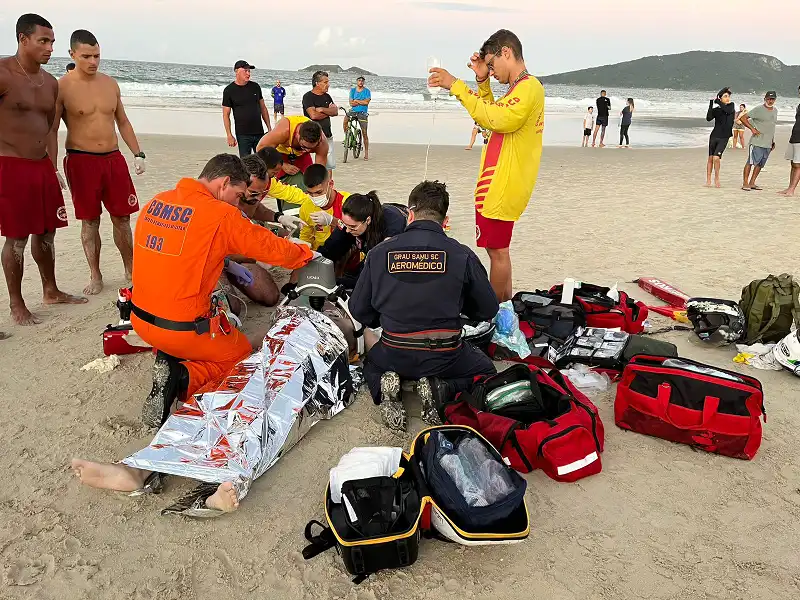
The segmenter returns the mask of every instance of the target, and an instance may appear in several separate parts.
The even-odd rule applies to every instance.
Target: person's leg
[[[601,137],[599,147],[603,147],[605,146],[604,141],[604,139],[606,131],[606,125],[602,125],[601,130]]]
[[[361,127],[364,144],[364,159],[365,161],[369,160],[369,148],[368,125],[368,119],[363,119],[359,121]]]
[[[714,181],[715,188],[720,188],[721,186],[720,180],[721,160],[721,156],[714,156],[713,159]]]
[[[10,238],[6,237],[2,252],[2,264],[9,294],[11,318],[17,325],[33,325],[41,323],[40,319],[32,314],[28,309],[21,293],[21,284],[24,268],[24,253],[29,238]]]
[[[95,295],[101,292],[103,288],[103,280],[99,265],[100,261],[101,241],[99,230],[101,220],[99,217],[94,219],[81,221],[81,242],[90,270],[90,281],[83,290],[84,294]]]
[[[711,187],[712,181],[713,161],[714,157],[710,155],[707,161],[707,173],[706,171],[707,176],[706,187]]]
[[[43,290],[43,302],[48,305],[55,304],[82,304],[88,302],[87,298],[68,294],[59,290],[56,283],[55,272],[55,252],[54,241],[55,231],[45,234],[32,236],[31,253],[39,269]]]
[[[625,146],[628,147],[630,146],[630,142],[629,133],[630,125],[625,126]]]
[[[790,186],[786,191],[785,195],[789,196],[793,196],[795,193],[797,188],[800,183],[800,163],[792,163],[792,169],[791,173]]]
[[[601,126],[598,124],[596,124],[594,130],[592,142],[592,147],[595,147],[598,133]]]
[[[744,167],[743,174],[743,180],[742,189],[746,191],[750,191],[749,183],[752,166],[751,162],[752,158],[753,147],[751,145],[748,150],[748,159]]]
[[[752,190],[758,190],[762,189],[756,185],[756,181],[762,169],[762,167],[758,165],[755,165],[752,170],[752,173],[749,182],[748,187]]]
[[[512,266],[509,248],[495,249],[491,248],[487,248],[490,260],[490,281],[500,303],[510,299],[513,295],[512,282]]]
[[[477,127],[473,127],[471,135],[471,138],[468,147],[465,148],[465,150],[471,150],[473,147],[477,137],[478,133],[478,129]]]
[[[343,133],[346,134],[348,129],[350,117],[350,113],[346,113],[344,118],[343,121]]]
[[[110,216],[113,227],[113,237],[115,244],[119,251],[123,262],[125,273],[126,281],[130,282],[132,278],[133,247],[132,230],[130,224],[130,216],[124,216],[120,217]]]
[[[278,302],[280,298],[280,293],[274,280],[268,271],[262,267],[256,264],[245,264],[244,266],[248,269],[253,276],[253,283],[249,286],[245,287],[232,280],[231,283],[251,300],[263,306],[270,307],[275,306]]]

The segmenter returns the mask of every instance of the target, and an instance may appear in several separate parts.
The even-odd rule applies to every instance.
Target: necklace
[[[525,68],[514,81],[511,87],[515,86],[518,82],[529,75],[528,71]]]
[[[21,64],[16,55],[14,57],[16,61],[31,84],[36,87],[41,87],[44,83],[44,75],[45,74],[41,73],[41,81],[38,85],[33,81],[25,69]]]

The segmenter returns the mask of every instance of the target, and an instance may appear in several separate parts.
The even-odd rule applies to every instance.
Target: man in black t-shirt
[[[602,128],[600,143],[599,147],[605,147],[604,140],[606,129],[609,123],[609,117],[611,105],[610,99],[607,96],[606,90],[602,90],[600,97],[596,99],[597,111],[596,123],[593,136],[592,147],[595,147],[598,131]]]
[[[255,82],[250,80],[250,71],[255,68],[246,61],[240,60],[235,63],[234,68],[236,76],[235,80],[224,89],[222,102],[223,112],[223,121],[227,136],[228,146],[233,147],[238,145],[240,158],[255,152],[257,143],[264,134],[262,119],[266,125],[267,131],[271,131],[270,119],[260,86]],[[232,132],[230,115],[232,111],[235,123],[235,138]]]
[[[784,196],[794,196],[797,188],[800,183],[800,104],[797,105],[796,120],[790,136],[789,142],[785,156],[786,159],[790,161],[790,179],[788,188],[777,193]],[[798,93],[800,96],[800,87],[798,87]]]
[[[329,88],[329,77],[327,72],[317,70],[312,77],[312,90],[306,93],[302,98],[303,114],[320,125],[328,141],[328,152],[327,167],[331,172],[336,165],[330,117],[338,116],[338,108],[331,96],[327,93]]]

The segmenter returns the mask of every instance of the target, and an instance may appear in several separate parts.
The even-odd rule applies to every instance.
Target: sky
[[[25,12],[36,12],[52,22],[57,38],[55,56],[66,56],[70,32],[77,28],[89,29],[98,37],[104,58],[224,66],[243,58],[262,68],[295,70],[316,63],[356,66],[384,75],[423,77],[428,56],[438,57],[444,67],[459,75],[465,74],[468,58],[492,32],[503,27],[514,31],[522,41],[527,67],[533,73],[542,75],[614,63],[655,54],[668,54],[694,50],[715,50],[755,52],[775,56],[787,64],[800,64],[800,45],[797,41],[800,0],[770,0],[767,9],[755,10],[757,0],[673,0],[669,2],[648,0],[502,0],[340,0],[319,3],[259,0],[137,0],[82,3],[47,0],[4,0],[0,21],[0,54],[13,54],[16,49],[14,30],[17,17]]]

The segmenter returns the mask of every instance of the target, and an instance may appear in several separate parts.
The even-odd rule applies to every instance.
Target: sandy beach
[[[43,307],[37,267],[27,254],[23,290],[31,309],[45,320],[35,328],[20,328],[9,323],[5,285],[0,293],[0,329],[14,334],[1,344],[0,367],[5,374],[0,399],[5,408],[0,468],[7,481],[0,489],[1,599],[211,600],[337,598],[352,600],[396,599],[654,599],[717,600],[737,598],[778,600],[800,597],[800,461],[797,450],[799,380],[784,372],[764,372],[733,363],[734,350],[700,348],[685,331],[658,336],[678,345],[682,356],[755,375],[763,382],[768,420],[760,453],[749,463],[618,430],[613,419],[614,389],[595,398],[607,431],[602,474],[571,484],[558,484],[539,472],[527,475],[531,537],[519,545],[470,548],[423,540],[418,563],[402,571],[383,572],[354,587],[334,551],[303,561],[303,527],[312,518],[320,519],[328,470],[354,445],[407,445],[423,423],[415,418],[406,437],[395,436],[380,424],[378,411],[363,391],[350,409],[313,429],[305,439],[255,484],[238,512],[209,522],[162,516],[159,511],[189,489],[192,482],[171,477],[163,495],[137,498],[81,487],[67,467],[72,456],[108,461],[119,460],[152,438],[139,419],[142,402],[150,388],[152,355],[122,356],[122,365],[107,375],[81,371],[79,367],[102,355],[101,334],[107,323],[117,322],[116,288],[124,284],[121,262],[112,241],[110,222],[104,217],[102,266],[107,289],[84,306]],[[704,188],[706,149],[641,150],[546,148],[534,198],[515,231],[512,249],[515,291],[550,286],[567,276],[607,286],[617,282],[637,299],[657,302],[629,281],[641,276],[658,276],[690,294],[736,299],[751,279],[797,270],[800,198],[786,199],[774,193],[786,187],[789,167],[783,157],[788,132],[782,131],[775,151],[759,180],[764,192],[740,191],[745,150],[728,150],[723,158],[722,190]],[[336,188],[354,193],[376,189],[383,201],[406,202],[409,190],[424,177],[425,145],[374,145],[369,162],[341,162],[342,145],[337,144]],[[135,181],[142,204],[184,176],[194,177],[211,155],[228,150],[223,138],[141,135],[149,170]],[[428,178],[446,181],[451,194],[451,235],[474,248],[473,189],[481,152],[478,144],[473,151],[437,145],[430,150]],[[78,294],[87,282],[88,270],[80,242],[80,229],[67,196],[70,225],[56,236],[58,284],[66,291]],[[250,305],[244,328],[250,333],[266,327],[270,311]]]

